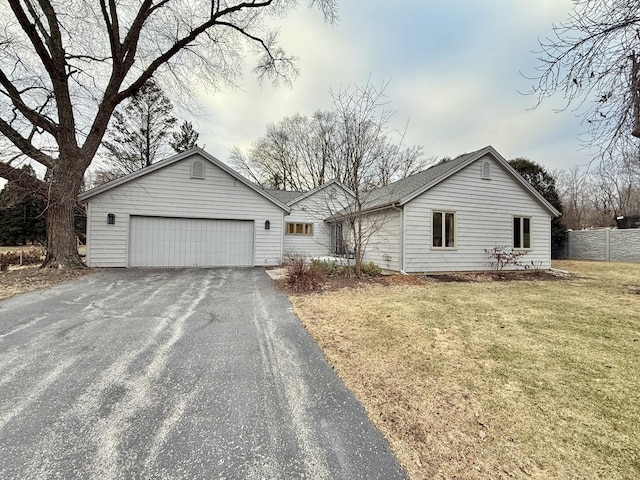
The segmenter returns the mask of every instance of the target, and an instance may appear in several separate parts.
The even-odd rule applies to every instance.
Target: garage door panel
[[[129,265],[141,267],[150,266],[184,267],[193,266],[253,266],[253,221],[196,219],[180,218],[132,216],[130,224],[130,242]]]

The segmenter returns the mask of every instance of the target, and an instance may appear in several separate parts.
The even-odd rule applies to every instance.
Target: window
[[[289,235],[309,235],[309,236],[313,235],[313,223],[286,223],[286,234]]]
[[[192,163],[191,168],[191,178],[202,179],[204,179],[204,164],[200,161],[197,160]]]
[[[490,180],[491,178],[491,163],[488,161],[484,161],[483,163],[482,161],[481,172],[481,178],[483,179]]]
[[[531,249],[531,219],[527,217],[513,217],[513,247],[516,249]]]
[[[432,248],[456,248],[456,216],[455,212],[433,212],[432,217]]]

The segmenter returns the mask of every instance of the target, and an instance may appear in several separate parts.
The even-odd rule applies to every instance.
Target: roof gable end
[[[482,158],[489,155],[504,168],[504,170],[532,196],[556,217],[562,214],[554,207],[531,185],[491,146],[488,146],[475,152],[471,153],[450,161],[456,163],[436,177],[427,182],[423,185],[407,194],[397,202],[398,206],[404,205],[433,187]]]
[[[292,210],[287,205],[263,189],[255,185],[230,167],[219,160],[210,154],[198,147],[193,148],[170,157],[137,171],[106,183],[98,187],[89,190],[78,195],[78,200],[82,201],[86,201],[96,196],[154,172],[161,169],[177,163],[195,155],[197,155],[215,166],[288,213]]]
[[[312,196],[313,195],[320,192],[325,189],[331,186],[336,186],[342,189],[342,190],[353,198],[355,198],[355,194],[347,187],[337,180],[335,179],[330,181],[319,186],[312,190],[303,193],[298,197],[289,203],[290,206]]]

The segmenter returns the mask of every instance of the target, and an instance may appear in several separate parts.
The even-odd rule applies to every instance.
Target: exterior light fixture
[[[107,215],[107,223],[111,225],[115,224],[115,214],[110,213],[108,214]]]
[[[265,222],[265,230],[270,230],[270,222],[271,221],[267,220]]]

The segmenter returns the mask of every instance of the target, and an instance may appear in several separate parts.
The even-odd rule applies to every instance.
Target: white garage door
[[[132,216],[130,226],[130,236],[129,265],[133,267],[164,267],[253,266],[253,221],[221,220],[155,217]]]

